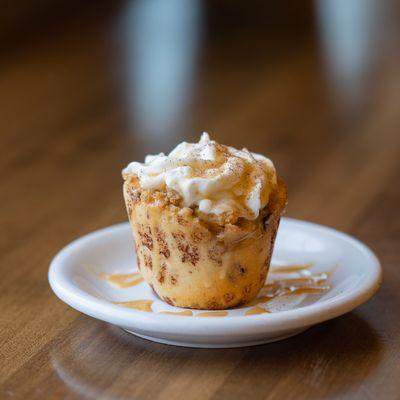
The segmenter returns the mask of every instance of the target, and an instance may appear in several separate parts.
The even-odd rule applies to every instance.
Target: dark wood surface
[[[0,399],[315,399],[319,398],[398,399],[400,395],[400,229],[399,220],[400,186],[400,42],[398,5],[394,2],[322,1],[309,8],[294,1],[290,6],[263,7],[263,3],[229,2],[159,2],[96,3],[42,22],[34,20],[2,38],[0,68],[0,194],[1,202],[0,271]],[[120,170],[132,159],[140,160],[147,154],[171,149],[177,142],[195,140],[204,129],[221,142],[266,154],[272,158],[289,187],[288,216],[319,222],[345,231],[366,242],[378,255],[384,268],[384,284],[374,298],[351,313],[319,325],[294,338],[268,345],[233,350],[197,350],[156,344],[129,335],[120,330],[74,311],[56,298],[47,282],[48,265],[55,253],[68,242],[95,229],[126,220],[122,198]]]

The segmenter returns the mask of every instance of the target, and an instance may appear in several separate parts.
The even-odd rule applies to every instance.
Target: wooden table
[[[308,8],[294,1],[289,7],[237,2],[137,2],[93,3],[40,23],[32,21],[20,31],[1,40],[0,83],[1,202],[0,399],[314,399],[319,398],[398,399],[400,395],[400,222],[400,60],[399,9],[394,2],[325,1]],[[169,150],[181,140],[195,141],[204,129],[219,141],[270,155],[291,190],[287,216],[311,220],[346,231],[368,244],[379,255],[384,271],[383,287],[373,299],[349,314],[317,326],[296,337],[269,345],[229,350],[200,350],[162,345],[143,340],[72,310],[55,297],[46,281],[49,262],[57,251],[70,241],[92,230],[127,220],[122,199],[120,170],[132,159],[141,160],[145,154]]]

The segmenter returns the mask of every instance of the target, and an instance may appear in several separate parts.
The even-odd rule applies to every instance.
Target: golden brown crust
[[[271,193],[270,200],[257,219],[253,221],[238,218],[234,223],[217,221],[207,218],[193,209],[180,206],[180,198],[172,191],[150,191],[141,189],[135,179],[127,179],[124,185],[124,195],[127,209],[137,247],[137,254],[143,276],[159,297],[170,304],[181,307],[205,309],[227,309],[250,301],[256,296],[263,285],[267,274],[275,238],[280,218],[286,205],[287,193],[285,184],[279,180],[276,190]]]

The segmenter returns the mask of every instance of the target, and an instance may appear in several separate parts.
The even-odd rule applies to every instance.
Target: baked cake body
[[[285,184],[277,180],[272,188],[268,189],[268,200],[252,219],[242,216],[240,208],[225,208],[230,212],[208,213],[201,211],[199,205],[186,206],[183,197],[179,192],[166,186],[155,188],[145,188],[140,181],[140,174],[125,174],[124,197],[130,222],[135,240],[138,265],[143,277],[161,299],[174,306],[198,309],[225,309],[244,304],[255,298],[264,284],[267,275],[280,218],[285,208],[287,196]]]

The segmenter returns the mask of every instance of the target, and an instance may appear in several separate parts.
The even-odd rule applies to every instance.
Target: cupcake
[[[136,245],[138,266],[145,280],[159,297],[169,304],[180,307],[211,310],[231,308],[248,302],[255,298],[265,283],[279,222],[287,201],[286,187],[278,178],[273,164],[268,158],[245,149],[239,150],[210,140],[208,133],[204,133],[198,143],[181,143],[167,155],[162,154],[146,156],[144,163],[132,162],[123,170],[125,202]]]

